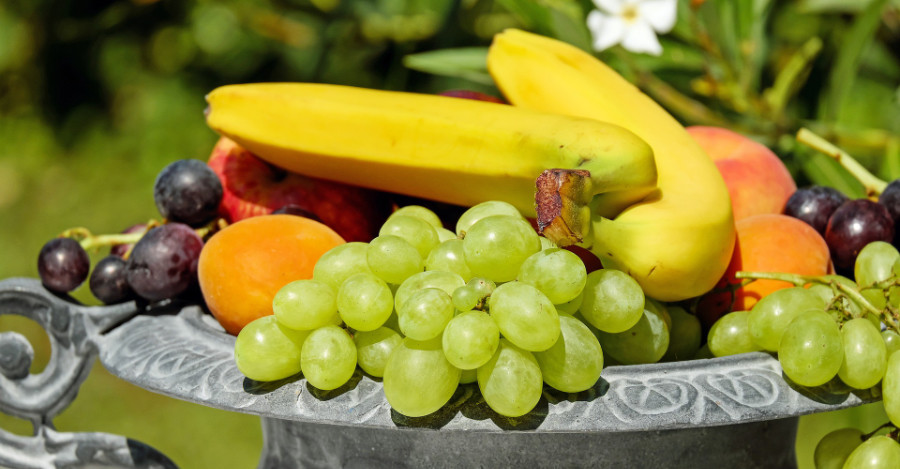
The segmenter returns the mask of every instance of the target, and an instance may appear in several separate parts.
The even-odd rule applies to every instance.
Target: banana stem
[[[850,155],[813,132],[806,128],[801,128],[797,134],[797,141],[826,155],[837,161],[841,166],[854,176],[864,187],[868,198],[877,197],[886,187],[887,183],[871,173]]]

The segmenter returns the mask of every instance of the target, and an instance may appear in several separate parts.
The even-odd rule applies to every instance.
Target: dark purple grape
[[[79,242],[69,238],[55,238],[44,244],[40,251],[38,259],[38,270],[42,283],[47,289],[60,293],[70,292],[82,284],[87,277],[90,269],[90,258]]]
[[[176,161],[168,165],[158,174],[154,186],[154,199],[161,215],[168,220],[186,224],[194,227],[201,226],[213,220],[218,212],[218,208],[223,196],[223,188],[220,180],[213,170],[204,162],[196,159],[185,159]]]
[[[89,284],[90,290],[95,297],[106,304],[111,304],[120,303],[128,300],[133,297],[133,292],[128,283],[126,273],[126,261],[120,257],[112,254],[98,261],[90,275]]]
[[[314,213],[301,207],[301,206],[294,204],[287,204],[272,212],[272,214],[286,214],[304,217],[317,221],[321,222],[320,218]]]
[[[793,193],[786,203],[783,213],[806,222],[824,236],[829,219],[836,209],[849,200],[847,196],[833,188],[824,186],[813,186],[799,189]]]
[[[128,251],[134,244],[119,244],[113,245],[110,249],[110,254],[123,258]],[[133,233],[142,232],[146,230],[146,224],[135,224],[122,231],[123,234],[129,234]]]
[[[829,220],[825,235],[826,242],[829,247],[834,265],[839,269],[853,269],[856,257],[862,248],[873,241],[879,241],[891,242],[894,236],[894,222],[885,206],[867,199],[856,199],[844,203],[834,212]]]
[[[878,202],[886,207],[895,222],[895,245],[897,245],[897,239],[900,234],[900,179],[896,179],[888,184],[879,197]]]
[[[141,297],[150,301],[156,301],[173,297],[185,291],[196,279],[197,264],[203,243],[200,237],[187,225],[178,223],[169,223],[149,230],[134,247],[126,264],[126,272],[128,283],[134,292]]]

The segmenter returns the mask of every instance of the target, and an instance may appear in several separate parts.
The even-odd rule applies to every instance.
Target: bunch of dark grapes
[[[38,259],[38,272],[44,286],[49,290],[59,293],[71,292],[87,280],[90,272],[89,285],[92,294],[103,303],[112,304],[139,298],[150,302],[177,297],[196,284],[197,266],[203,243],[202,233],[210,232],[204,227],[215,224],[219,205],[223,196],[223,187],[217,175],[203,161],[186,159],[172,162],[160,172],[154,184],[154,200],[164,221],[132,226],[119,235],[93,236],[83,230],[69,230],[72,235],[82,238],[80,242],[72,237],[61,237],[48,241],[41,250]],[[85,247],[91,248],[110,245],[110,254],[98,261],[91,272],[89,258]]]
[[[856,258],[863,247],[875,241],[883,241],[899,246],[900,242],[897,224],[900,220],[900,179],[887,185],[880,195],[877,202],[869,199],[851,199],[832,187],[814,186],[799,189],[790,197],[785,206],[784,213],[804,221],[817,230],[823,236],[829,248],[837,272],[847,273],[852,271]]]

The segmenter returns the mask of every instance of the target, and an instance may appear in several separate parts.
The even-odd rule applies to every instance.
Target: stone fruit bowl
[[[53,349],[49,365],[38,375],[27,374],[32,355],[30,345],[18,333],[0,333],[0,410],[35,423],[35,437],[23,437],[0,431],[0,467],[43,467],[51,459],[56,465],[113,463],[124,467],[175,467],[165,456],[139,443],[115,435],[55,432],[49,422],[72,402],[96,355],[112,374],[151,391],[214,408],[261,416],[265,441],[259,467],[717,467],[793,467],[796,424],[800,415],[845,408],[876,400],[875,396],[837,390],[794,388],[785,381],[777,358],[761,352],[721,358],[636,366],[606,367],[599,382],[589,391],[573,395],[547,391],[535,411],[519,419],[504,418],[487,407],[474,384],[461,386],[443,409],[427,417],[408,418],[392,410],[383,395],[381,382],[359,372],[346,386],[330,392],[317,391],[300,378],[262,384],[244,378],[232,360],[235,337],[227,334],[201,306],[174,302],[147,309],[132,302],[108,307],[85,307],[47,292],[36,279],[10,279],[0,282],[0,314],[18,314],[35,320],[46,329]]]

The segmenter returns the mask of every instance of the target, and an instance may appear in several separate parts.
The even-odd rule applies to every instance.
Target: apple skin
[[[224,195],[218,211],[230,224],[254,216],[265,215],[289,205],[296,209],[310,213],[339,234],[347,241],[358,241],[367,242],[378,235],[378,231],[391,210],[391,203],[387,194],[369,189],[287,172],[270,165],[229,139],[222,137],[213,148],[208,164],[219,177],[224,189]]]
[[[694,126],[686,128],[688,132],[708,154],[723,176],[731,198],[735,221],[759,214],[774,213],[781,213],[788,199],[796,190],[796,184],[783,162],[767,147],[731,130],[717,127]]]

